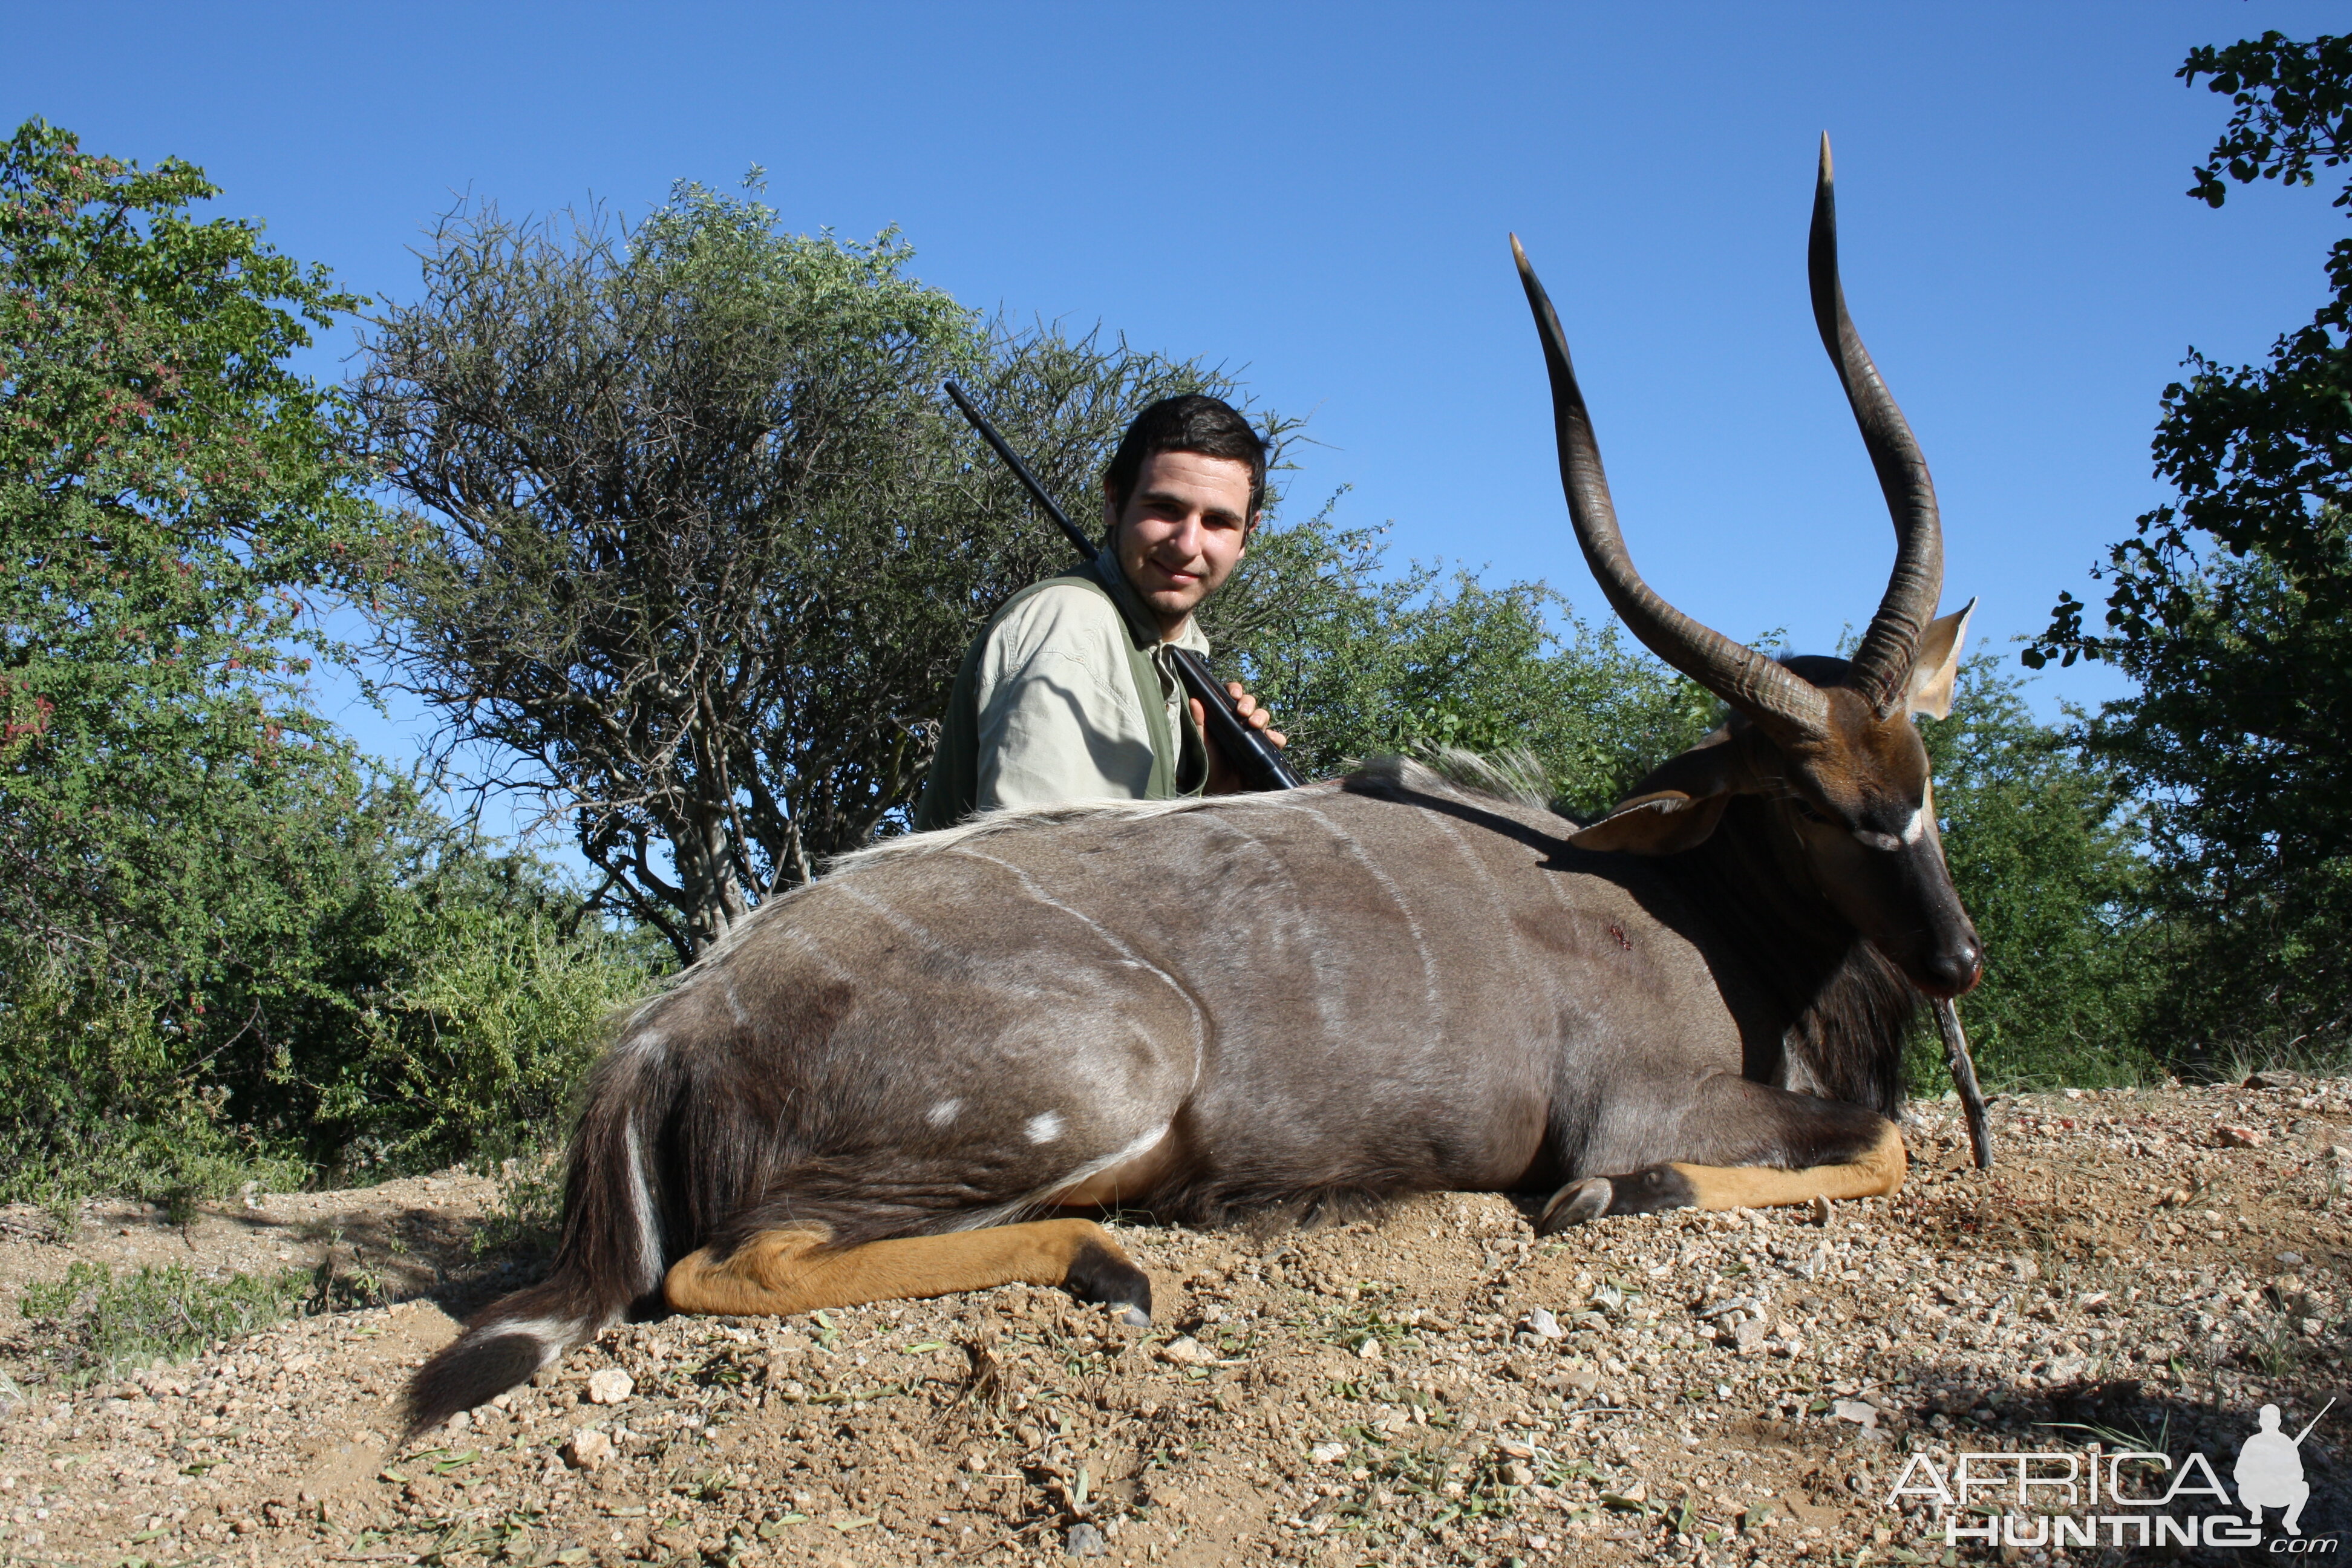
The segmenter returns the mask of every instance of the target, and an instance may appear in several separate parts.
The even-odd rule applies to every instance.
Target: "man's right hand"
[[[1205,706],[1199,698],[1187,700],[1194,725],[1202,730],[1207,751],[1209,768],[1206,793],[1213,795],[1243,792],[1244,785],[1239,774],[1225,758],[1205,728]],[[1229,695],[1234,698],[1236,712],[1244,723],[1258,731],[1278,749],[1286,745],[1286,734],[1270,729],[1270,715],[1237,680],[1225,683]]]

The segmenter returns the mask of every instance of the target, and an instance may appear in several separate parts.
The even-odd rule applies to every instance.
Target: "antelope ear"
[[[1909,679],[1907,701],[1910,714],[1940,720],[1949,716],[1958,663],[1965,647],[1965,630],[1977,601],[1973,598],[1958,611],[1931,622],[1923,633]]]
[[[1569,836],[1568,842],[1580,848],[1654,856],[1672,855],[1702,844],[1714,832],[1731,796],[1738,791],[1737,763],[1740,751],[1726,731],[1717,731],[1698,745],[1667,761],[1637,784],[1637,791],[1599,821]]]
[[[1699,846],[1714,832],[1730,798],[1728,794],[1698,797],[1670,791],[1634,796],[1618,805],[1607,817],[1570,836],[1568,842],[1580,848],[1654,856],[1670,855]]]

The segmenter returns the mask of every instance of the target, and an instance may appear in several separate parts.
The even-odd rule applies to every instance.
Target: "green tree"
[[[571,935],[579,894],[445,824],[309,710],[309,657],[335,650],[315,635],[314,601],[352,584],[383,544],[345,403],[291,373],[288,357],[358,300],[267,246],[257,224],[194,215],[215,187],[176,159],[149,168],[83,152],[70,134],[35,121],[0,147],[0,1196],[61,1201],[99,1187],[179,1196],[219,1191],[247,1173],[291,1181],[310,1164],[370,1154],[407,1161],[452,1157],[508,1137],[593,1036],[587,1015],[645,982],[645,958],[603,932]],[[460,1091],[507,1119],[499,1134],[451,1109]]]
[[[1950,716],[1921,724],[1933,765],[1937,813],[1954,879],[1985,943],[1986,977],[1961,1009],[1985,1079],[2004,1086],[2096,1086],[2141,1080],[2154,1065],[2143,1041],[2159,972],[2164,932],[2150,919],[2141,810],[2112,766],[2081,755],[2078,734],[2035,721],[2022,698],[2023,679],[2001,672],[1997,656],[1981,650],[1964,659]],[[1936,1081],[1941,1071],[1939,1048],[1914,1072],[1916,1081]]]
[[[196,220],[188,207],[217,193],[196,168],[171,159],[152,170],[80,152],[71,134],[33,121],[0,148],[0,924],[51,953],[123,931],[152,938],[202,923],[210,886],[187,878],[182,843],[190,814],[266,792],[269,776],[303,766],[317,727],[298,702],[303,661],[288,656],[306,601],[369,534],[373,516],[344,449],[341,404],[286,370],[284,359],[356,300],[263,244],[257,226],[236,219]]]
[[[82,152],[70,133],[34,120],[0,150],[0,1021],[16,1045],[4,1069],[19,1132],[69,1147],[94,1121],[177,1114],[231,1079],[256,1086],[283,1064],[288,1005],[317,988],[305,963],[320,882],[305,873],[351,837],[358,763],[302,706],[306,604],[366,547],[375,519],[346,447],[342,405],[286,369],[285,359],[355,300],[266,245],[256,224],[193,216],[215,187],[177,159],[149,168]]]
[[[418,506],[416,544],[386,574],[383,628],[403,682],[442,714],[448,745],[487,745],[505,760],[497,782],[537,792],[572,823],[604,902],[663,931],[683,960],[712,944],[761,900],[896,824],[927,772],[939,711],[967,639],[1003,597],[1068,563],[1067,548],[939,396],[941,377],[960,374],[1048,481],[1079,511],[1133,410],[1154,397],[1230,386],[1205,368],[1047,331],[1006,333],[906,274],[910,250],[888,233],[868,245],[788,234],[761,201],[687,185],[633,230],[593,220],[526,227],[485,206],[452,215],[425,255],[423,296],[379,322],[358,393],[385,477]]]
[[[2230,367],[2191,352],[2186,377],[2167,388],[2153,449],[2158,471],[2178,492],[2109,552],[2104,630],[2086,628],[2084,605],[2063,595],[2027,661],[2107,659],[2137,680],[2138,695],[2105,705],[2087,730],[2087,748],[2147,796],[2157,895],[2173,924],[2170,1051],[2339,1052],[2352,1037],[2352,815],[2336,770],[2352,744],[2352,533],[2345,512],[2352,477],[2352,237],[2333,245],[2325,265],[2331,295],[2309,324],[2278,338],[2265,364]],[[2293,41],[2277,33],[2191,54],[2179,74],[2231,98],[2234,113],[2189,193],[2219,208],[2231,184],[2269,180],[2304,186],[2352,156],[2352,38]],[[2334,201],[2352,209],[2352,183]]]

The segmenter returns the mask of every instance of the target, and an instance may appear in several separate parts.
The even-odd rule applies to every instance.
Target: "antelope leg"
[[[1893,1194],[1899,1192],[1907,1173],[1907,1154],[1895,1126],[1886,1122],[1877,1142],[1852,1161],[1793,1170],[1779,1170],[1764,1166],[1718,1167],[1677,1163],[1667,1167],[1688,1183],[1694,1194],[1693,1206],[1706,1209],[1768,1206],[1810,1203],[1816,1197],[1836,1200]]]
[[[828,1248],[829,1230],[805,1226],[762,1230],[723,1257],[705,1247],[670,1268],[663,1290],[671,1310],[695,1314],[778,1315],[882,1300],[924,1298],[979,1289],[1017,1281],[1067,1288],[1079,1300],[1123,1307],[1126,1321],[1138,1327],[1149,1324],[1151,1295],[1149,1279],[1097,1224],[1072,1217],[938,1235],[884,1239],[836,1249]]]
[[[1715,1210],[1808,1204],[1814,1201],[1893,1194],[1900,1190],[1907,1171],[1907,1154],[1894,1123],[1881,1121],[1875,1140],[1846,1159],[1791,1170],[1763,1165],[1724,1166],[1665,1161],[1617,1177],[1589,1177],[1567,1184],[1551,1197],[1535,1225],[1544,1234],[1612,1214],[1647,1213],[1685,1207]]]

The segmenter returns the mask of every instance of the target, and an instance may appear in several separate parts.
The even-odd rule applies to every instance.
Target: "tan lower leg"
[[[779,1229],[761,1232],[721,1261],[705,1247],[673,1265],[665,1279],[664,1294],[671,1310],[690,1314],[776,1315],[881,1300],[934,1297],[1020,1281],[1045,1285],[1063,1284],[1082,1247],[1091,1244],[1124,1263],[1127,1256],[1097,1224],[1082,1219],[1057,1219],[941,1235],[885,1239],[831,1252],[819,1252],[828,1235],[820,1229]]]
[[[1897,1130],[1889,1122],[1876,1143],[1855,1162],[1788,1171],[1766,1167],[1717,1167],[1675,1163],[1671,1166],[1690,1183],[1699,1209],[1718,1209],[1769,1206],[1810,1203],[1817,1196],[1836,1200],[1898,1193],[1907,1172],[1907,1155]]]

